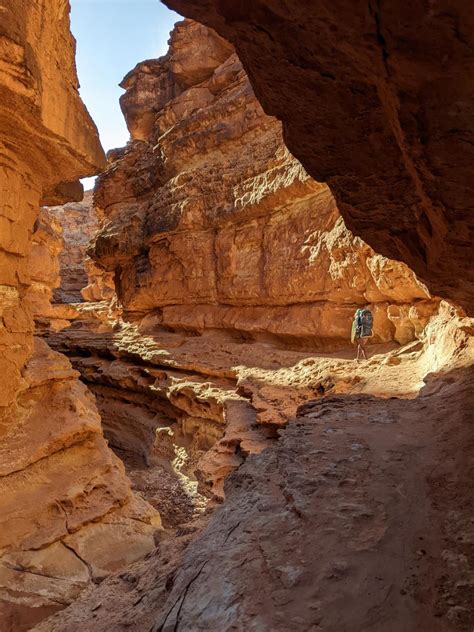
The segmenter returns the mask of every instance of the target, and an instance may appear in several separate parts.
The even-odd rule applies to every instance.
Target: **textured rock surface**
[[[105,271],[96,265],[90,257],[85,256],[84,263],[84,267],[87,277],[87,285],[81,289],[81,296],[84,301],[95,302],[100,302],[104,301],[110,303],[116,298],[114,279],[114,275]]]
[[[55,0],[49,3],[6,0],[2,6],[0,105],[0,128],[2,132],[0,182],[1,201],[0,260],[0,288],[2,319],[0,334],[1,359],[0,364],[2,375],[7,376],[0,389],[0,407],[8,406],[14,402],[21,380],[20,372],[32,350],[32,323],[31,314],[24,304],[24,296],[30,281],[28,265],[29,240],[38,211],[40,201],[60,185],[96,171],[105,162],[95,128],[78,96],[75,70],[73,41],[69,33],[68,5],[62,0]]]
[[[111,300],[114,294],[112,279],[104,279],[102,291],[98,290],[96,281],[97,273],[96,268],[93,263],[86,255],[86,249],[98,226],[98,219],[92,203],[92,191],[88,191],[84,195],[83,201],[50,208],[48,212],[61,225],[64,245],[59,258],[61,280],[59,286],[54,293],[54,301],[60,303],[76,303],[84,300]],[[92,286],[87,288],[84,298],[82,291],[87,286]]]
[[[134,463],[142,461],[140,478],[158,466],[170,473],[182,492],[176,506],[183,502],[189,488],[191,504],[202,505],[202,497],[192,498],[195,490],[213,500],[222,501],[224,478],[244,461],[246,457],[272,445],[278,428],[285,426],[298,407],[309,399],[326,394],[361,392],[384,396],[388,393],[402,397],[410,397],[421,388],[423,375],[445,365],[453,365],[459,355],[467,365],[470,352],[461,337],[445,349],[444,355],[431,351],[431,347],[418,358],[422,342],[410,343],[408,349],[385,360],[379,355],[372,365],[374,370],[388,362],[392,368],[384,368],[376,384],[365,366],[350,362],[354,352],[350,349],[331,354],[310,356],[307,351],[282,350],[269,343],[247,343],[213,333],[200,336],[146,330],[145,326],[118,321],[111,331],[81,326],[48,335],[48,341],[67,356],[96,396],[106,435],[114,448],[134,454]],[[426,340],[446,337],[436,315],[422,335]],[[398,348],[393,345],[370,345],[369,355],[379,354]],[[399,366],[404,354],[413,352],[418,360],[416,365],[405,362]],[[177,518],[166,510],[165,523],[175,525]],[[443,304],[442,313],[449,313],[450,307]],[[154,504],[162,511],[160,504],[154,499]]]
[[[64,356],[52,351],[44,341],[35,338],[35,352],[23,371],[24,387],[17,398],[15,415],[8,424],[2,424],[0,464],[1,512],[0,523],[0,614],[5,630],[17,631],[71,602],[86,586],[127,563],[139,559],[154,548],[153,534],[159,523],[159,515],[142,501],[133,496],[122,464],[107,446],[94,400]]]
[[[171,335],[144,339],[128,331],[113,339],[96,341],[98,347],[117,353],[120,348],[142,359],[142,366],[186,367],[210,376],[217,374],[236,377],[240,392],[250,398],[260,424],[276,423],[279,416],[291,421],[267,450],[249,457],[226,481],[226,502],[211,515],[207,528],[171,542],[161,541],[154,556],[130,569],[130,575],[114,575],[63,612],[37,627],[38,632],[71,632],[91,626],[99,632],[120,629],[125,624],[132,632],[184,630],[231,630],[363,632],[369,629],[397,632],[470,632],[473,624],[472,552],[472,426],[474,338],[473,322],[443,303],[439,315],[431,319],[422,340],[384,354],[376,354],[361,366],[344,357],[326,357],[276,349],[260,343],[224,345]],[[76,332],[75,347],[82,353],[89,344],[84,333]]]
[[[317,2],[274,0],[165,0],[165,4],[185,15],[208,25],[234,44],[265,111],[283,121],[287,146],[315,179],[328,183],[348,226],[378,252],[408,264],[436,295],[446,296],[473,310],[474,274],[470,263],[473,243],[473,88],[468,78],[473,71],[474,17],[471,3],[449,1],[434,3],[417,0],[401,6],[397,0]]]
[[[66,359],[33,338],[33,316],[42,317],[48,310],[48,299],[59,276],[55,256],[61,244],[58,227],[49,222],[44,211],[38,218],[40,203],[61,203],[83,196],[77,178],[95,173],[106,163],[95,127],[79,98],[74,59],[74,43],[69,30],[69,2],[62,0],[8,0],[1,2],[0,65],[0,309],[0,431],[1,439],[0,480],[0,616],[2,632],[20,632],[48,614],[66,606],[84,587],[127,562],[138,559],[153,548],[157,513],[133,495],[121,462],[111,453],[103,437],[95,404]]]
[[[7,253],[18,255],[1,295],[3,344],[17,370],[6,364],[0,467],[0,618],[7,631],[18,632],[73,600],[89,585],[82,602],[37,627],[42,630],[131,630],[222,629],[364,631],[368,629],[470,631],[472,627],[471,467],[473,323],[447,304],[438,307],[408,268],[377,255],[345,228],[327,187],[312,181],[282,145],[279,122],[264,115],[230,46],[204,27],[187,21],[176,29],[168,57],[139,65],[126,79],[123,104],[135,142],[114,154],[96,196],[103,225],[93,255],[114,277],[131,324],[115,318],[108,302],[56,307],[74,328],[47,336],[57,349],[67,350],[74,365],[95,392],[108,437],[130,468],[135,487],[164,511],[165,524],[179,537],[172,543],[162,533],[155,555],[108,580],[106,575],[153,550],[157,513],[131,490],[122,462],[106,446],[93,400],[65,358],[38,340],[31,356],[32,311],[38,313],[58,275],[52,256],[58,244],[56,233],[38,221],[32,251],[28,245],[39,201],[59,204],[66,195],[78,199],[74,187],[60,185],[101,161],[81,150],[83,139],[69,143],[80,114],[69,124],[63,116],[75,110],[56,90],[73,70],[65,3],[19,3],[5,23],[27,42],[46,37],[44,59],[28,68],[35,53],[28,46],[0,77],[19,92],[44,64],[44,105],[54,136],[33,116],[36,105],[1,101],[0,116],[13,104],[11,116],[26,114],[18,129],[6,124],[5,163],[15,155],[18,163],[4,178],[9,219],[1,233]],[[324,355],[281,348],[281,341],[335,347],[346,338],[354,305],[372,302],[379,341],[414,341],[399,349],[395,343],[373,346],[368,362],[356,366],[347,350]],[[182,524],[202,513],[206,496],[221,501],[224,482],[229,473],[225,505],[193,526]],[[402,171],[400,177],[391,209],[403,224],[408,200]],[[101,270],[96,269],[85,297],[104,299]],[[27,126],[42,133],[41,145],[23,150]],[[19,233],[15,225],[21,200],[29,211]],[[409,229],[393,242],[413,248]],[[430,371],[439,371],[418,397],[423,380]],[[37,260],[33,286],[25,270]],[[421,245],[420,250],[439,242],[439,234]],[[366,188],[367,179],[344,176]],[[7,57],[18,49],[6,42]],[[388,141],[385,161],[394,158]],[[246,2],[233,5],[237,15]],[[61,120],[69,130],[62,137]]]
[[[473,371],[453,374],[450,379],[431,382],[416,401],[387,403],[370,397],[333,398],[306,408],[284,434],[277,448],[249,461],[232,480],[233,494],[206,533],[188,552],[168,600],[151,630],[194,629],[230,629],[238,606],[238,626],[243,630],[358,630],[470,630],[473,622],[473,594],[470,582],[470,528],[472,469],[466,468],[473,436],[468,416],[473,396]],[[448,414],[456,436],[446,433],[445,419]],[[265,514],[271,508],[272,520]],[[449,490],[455,485],[456,496]]]
[[[81,326],[47,336],[54,348],[66,353],[96,397],[105,433],[113,447],[139,457],[150,471],[150,478],[156,476],[152,470],[159,471],[165,485],[174,481],[177,492],[173,494],[175,501],[168,511],[156,498],[153,502],[163,515],[165,526],[176,526],[180,519],[176,514],[185,513],[179,506],[188,504],[198,511],[205,503],[202,494],[215,501],[222,501],[225,476],[242,463],[247,454],[260,451],[270,444],[274,435],[273,424],[257,429],[257,412],[249,403],[249,398],[238,394],[239,371],[233,365],[251,366],[262,349],[256,350],[227,341],[211,339],[207,341],[183,335],[165,333],[149,335],[128,324],[122,324],[111,331],[98,332]],[[292,351],[277,357],[288,362],[301,357]],[[277,366],[276,357],[271,364]],[[166,497],[162,489],[161,500]],[[297,404],[293,402],[293,412]]]
[[[113,283],[104,272],[95,273],[96,266],[89,260],[85,262],[90,268],[80,263],[77,242],[82,243],[84,257],[87,237],[92,235],[91,226],[86,224],[85,235],[77,222],[76,231],[70,229],[77,217],[66,222],[70,231],[66,240],[63,236],[63,209],[71,205],[73,218],[79,204],[75,203],[53,208],[43,207],[35,223],[28,260],[31,282],[26,297],[26,301],[33,315],[37,330],[52,329],[61,329],[70,325],[72,320],[90,319],[95,318],[103,322],[106,316],[112,321],[114,310],[109,299],[114,296]],[[105,294],[109,300],[106,305],[98,302],[93,306],[67,302],[65,303],[52,302],[58,289],[61,295],[67,291],[59,287],[64,283],[69,289],[64,298],[79,298],[71,293],[71,285],[81,286],[89,281],[100,301]],[[71,265],[71,257],[63,255],[70,247],[78,262],[77,266]],[[88,269],[92,270],[90,279],[86,273]],[[82,274],[83,280],[76,283]],[[77,291],[82,299],[78,286]],[[90,200],[87,208],[90,208]]]
[[[94,197],[103,224],[90,252],[100,265],[115,275],[118,297],[127,312],[137,317],[152,313],[147,323],[190,331],[221,329],[252,338],[331,347],[348,341],[354,307],[367,302],[374,304],[376,340],[406,342],[419,333],[437,304],[407,267],[376,254],[347,230],[327,186],[313,181],[284,147],[279,121],[263,114],[237,57],[227,43],[201,25],[185,20],[172,33],[169,53],[158,61],[140,63],[125,79],[122,106],[134,141],[122,150],[114,151],[108,170],[99,178]],[[408,310],[419,303],[422,322],[416,325]]]
[[[31,284],[28,290],[27,299],[28,303],[37,325],[44,323],[53,326],[54,314],[54,309],[51,304],[54,289],[60,285],[60,267],[59,256],[63,249],[62,228],[59,222],[46,208],[42,208],[34,226],[29,257],[29,268],[31,276]]]

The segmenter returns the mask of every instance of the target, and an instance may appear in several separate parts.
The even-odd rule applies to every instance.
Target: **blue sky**
[[[127,72],[133,68],[138,62],[165,54],[170,31],[177,20],[182,19],[179,15],[171,11],[158,0],[71,0],[71,30],[77,41],[77,51],[76,60],[80,86],[80,94],[96,124],[105,150],[125,145],[129,136],[119,105],[119,98],[123,91],[118,85]],[[83,181],[87,189],[93,185],[93,179]]]

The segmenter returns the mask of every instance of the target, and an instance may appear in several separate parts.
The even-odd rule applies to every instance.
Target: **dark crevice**
[[[176,617],[174,626],[173,631],[177,632],[179,624],[179,617],[185,600],[188,592],[191,586],[198,578],[202,572],[209,560],[205,560],[201,565],[198,571],[190,580],[187,584],[184,589],[179,595],[166,615],[162,623],[159,627],[155,626],[152,627],[150,632],[163,632],[169,617],[173,611],[180,600],[181,600]]]
[[[81,557],[73,547],[67,544],[61,539],[61,544],[67,549],[71,551],[78,560],[85,565],[89,573],[90,579],[96,584],[100,583],[101,581],[99,578],[95,577],[91,564],[86,560]]]
[[[387,43],[382,31],[381,16],[381,0],[370,0],[368,5],[369,13],[373,17],[375,25],[375,30],[377,42],[379,43],[381,51],[383,63],[388,75],[389,71],[387,62],[390,55],[389,54],[387,46]]]

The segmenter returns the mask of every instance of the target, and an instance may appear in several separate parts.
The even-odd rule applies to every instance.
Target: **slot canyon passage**
[[[174,25],[166,56],[138,63],[124,78],[121,105],[131,137],[128,145],[104,155],[95,126],[79,97],[68,0],[0,0],[0,370],[0,632],[157,631],[472,632],[474,625],[474,438],[473,121],[474,9],[461,2],[411,2],[409,10],[394,2],[213,1],[166,1],[186,18]],[[350,335],[354,310],[369,304],[375,323],[366,361],[356,362]],[[100,173],[93,190],[83,194],[78,179]]]

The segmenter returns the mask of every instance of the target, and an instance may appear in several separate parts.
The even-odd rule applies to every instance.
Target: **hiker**
[[[358,308],[355,313],[352,325],[351,340],[353,344],[357,343],[357,361],[359,361],[361,354],[366,361],[367,357],[364,346],[368,343],[368,339],[372,336],[373,322],[373,316],[368,305],[363,308]]]

